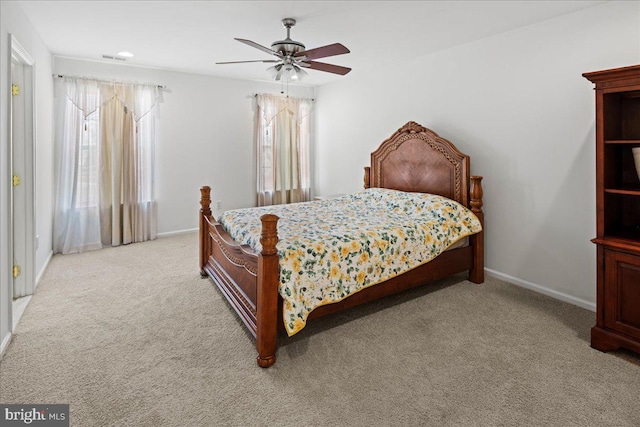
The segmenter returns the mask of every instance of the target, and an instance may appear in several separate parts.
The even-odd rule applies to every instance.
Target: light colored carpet
[[[627,354],[605,354],[589,348],[589,330],[595,319],[594,313],[491,279],[477,286],[457,277],[315,321],[292,339],[281,337],[277,363],[267,371],[256,366],[254,341],[209,279],[200,279],[197,263],[197,235],[191,234],[88,253],[54,257],[20,324],[0,367],[0,403],[70,403],[72,426],[192,426],[196,425],[369,426],[449,425],[494,426],[640,426],[640,358]]]

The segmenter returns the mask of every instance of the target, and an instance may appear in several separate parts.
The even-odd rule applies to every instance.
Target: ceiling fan
[[[267,69],[275,80],[279,80],[283,77],[287,79],[298,80],[307,75],[305,68],[342,75],[345,75],[352,70],[346,67],[314,61],[316,59],[345,54],[350,52],[346,47],[339,43],[324,46],[308,50],[307,51],[305,45],[290,38],[290,29],[296,24],[296,20],[292,18],[286,18],[281,21],[283,25],[287,30],[287,35],[286,39],[272,43],[270,49],[259,44],[247,39],[236,38],[234,39],[278,58],[270,60],[259,60],[224,62],[219,62],[216,64],[230,64],[258,62],[275,64]]]

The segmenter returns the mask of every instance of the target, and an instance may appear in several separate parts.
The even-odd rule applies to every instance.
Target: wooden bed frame
[[[235,242],[212,216],[210,206],[210,187],[201,187],[200,243],[200,270],[203,277],[209,276],[224,295],[256,339],[258,365],[266,369],[276,361],[278,328],[283,328],[282,311],[282,299],[278,293],[279,279],[279,261],[276,246],[278,241],[277,228],[278,217],[270,214],[262,216],[261,253]],[[471,209],[484,226],[481,176],[470,176],[470,157],[462,154],[452,143],[414,122],[408,122],[371,154],[371,167],[365,167],[365,188],[378,187],[405,191],[438,194],[454,200]],[[469,270],[469,281],[481,284],[484,280],[484,231],[469,237],[469,245],[446,251],[433,260],[394,278],[366,288],[339,302],[318,307],[310,314],[309,320],[380,298],[454,274]]]

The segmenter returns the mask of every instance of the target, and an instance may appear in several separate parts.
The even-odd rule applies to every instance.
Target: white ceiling
[[[272,59],[269,55],[233,40],[234,37],[249,39],[269,48],[273,41],[285,39],[286,33],[280,22],[282,18],[291,17],[298,21],[291,34],[292,39],[302,42],[309,49],[339,42],[351,50],[350,54],[327,58],[319,61],[350,67],[354,70],[345,77],[312,70],[303,83],[309,85],[319,85],[350,77],[374,68],[392,66],[408,58],[421,56],[602,3],[598,1],[353,1],[19,1],[22,7],[36,29],[54,55],[102,61],[102,54],[116,55],[118,51],[129,51],[135,54],[126,64],[178,71],[254,80],[269,80],[265,70],[270,64],[257,63],[216,66],[215,62],[266,59]]]

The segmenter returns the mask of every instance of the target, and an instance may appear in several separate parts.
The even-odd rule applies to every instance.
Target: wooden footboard
[[[201,189],[200,242],[200,268],[202,277],[209,276],[224,295],[257,341],[258,364],[263,367],[269,367],[274,363],[277,344],[279,267],[276,246],[278,241],[277,230],[277,215],[265,215],[261,218],[262,224],[262,233],[261,238],[262,252],[258,253],[247,245],[240,245],[231,238],[211,214],[210,205],[210,187],[204,185]]]

